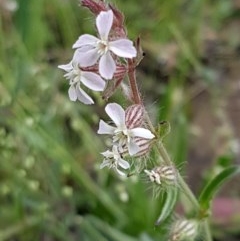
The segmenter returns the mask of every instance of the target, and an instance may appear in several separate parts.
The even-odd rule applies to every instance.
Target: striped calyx
[[[164,184],[169,185],[175,185],[177,180],[177,174],[176,170],[174,166],[161,165],[161,166],[156,167],[153,169],[149,171],[150,170],[145,170],[145,172],[149,178],[151,182],[153,182],[160,185]]]
[[[128,107],[125,112],[126,124],[126,126],[130,129],[143,126],[144,120],[144,108],[143,106],[139,104],[135,104]],[[138,157],[140,157],[145,155],[149,152],[152,142],[152,140],[150,139],[146,139],[142,137],[135,137],[134,141],[139,147],[139,151],[133,156]]]
[[[191,240],[195,240],[193,239],[197,236],[198,230],[198,223],[196,220],[192,220],[183,219],[179,220],[178,220],[173,224],[171,232],[171,241],[176,241]]]
[[[126,126],[130,129],[134,128],[139,127],[142,125],[143,121],[144,113],[144,109],[142,105],[136,104],[128,107],[125,112],[125,116]]]

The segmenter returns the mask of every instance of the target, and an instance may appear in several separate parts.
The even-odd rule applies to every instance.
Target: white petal
[[[100,153],[101,154],[105,157],[108,158],[112,158],[113,157],[113,153],[111,151],[107,150],[107,151]]]
[[[77,99],[77,95],[76,91],[75,86],[72,85],[69,87],[68,94],[71,101],[76,101]]]
[[[130,132],[132,136],[145,138],[148,139],[153,139],[155,137],[148,129],[142,128],[133,128],[135,129],[131,129]]]
[[[106,79],[112,79],[115,71],[116,71],[116,65],[109,51],[105,54],[101,56],[99,63],[99,71],[102,77]]]
[[[89,105],[94,103],[94,102],[90,96],[83,90],[81,89],[79,85],[77,85],[76,90],[77,96],[79,101],[80,101],[85,104]]]
[[[116,128],[113,127],[109,125],[105,122],[102,120],[100,120],[99,124],[99,128],[97,132],[99,134],[113,134]]]
[[[100,169],[105,168],[103,167],[109,166],[109,161],[108,160],[104,160],[100,165]]]
[[[90,89],[96,91],[103,91],[105,87],[105,81],[98,75],[92,72],[90,72],[82,71],[81,76],[81,82]]]
[[[108,10],[110,11],[104,11],[100,12],[96,19],[96,25],[100,36],[102,40],[107,40],[108,38],[109,33],[112,26],[113,20],[113,14],[112,10]]]
[[[136,50],[134,46],[133,45],[132,41],[131,41],[127,39],[120,39],[118,40],[117,40],[109,42],[109,49],[118,56],[121,57],[127,58],[131,58],[136,57]]]
[[[130,142],[128,144],[128,149],[129,153],[131,156],[135,154],[140,151],[140,149],[138,145],[131,139],[130,138]]]
[[[115,169],[118,173],[118,174],[122,176],[126,176],[126,174],[118,169],[116,167]]]
[[[117,155],[120,156],[117,145],[113,145],[112,150],[113,155]]]
[[[78,49],[75,54],[73,60],[77,62],[82,67],[88,67],[94,65],[97,61],[99,57],[98,50],[95,48],[91,49],[86,50],[88,51],[83,51],[83,49]]]
[[[118,104],[116,103],[111,103],[106,106],[105,110],[108,115],[113,121],[115,123],[117,127],[122,126],[120,127],[125,126],[125,113],[124,109]]]
[[[91,45],[96,46],[97,41],[99,41],[99,39],[94,36],[87,34],[83,34],[85,35],[81,35],[77,41],[73,44],[73,48],[79,48],[86,45]]]
[[[83,55],[81,54],[90,50],[92,50],[95,48],[92,46],[86,46],[88,45],[84,46],[75,50],[72,60],[72,61],[74,64],[74,65],[78,64],[78,61],[77,61],[80,55]]]
[[[73,69],[72,60],[70,63],[63,65],[59,65],[58,68],[62,69],[67,72],[69,72]]]
[[[119,166],[120,166],[124,169],[129,169],[130,168],[130,164],[126,161],[120,158],[118,161]]]

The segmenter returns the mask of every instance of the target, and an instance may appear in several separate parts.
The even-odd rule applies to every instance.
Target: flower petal
[[[132,156],[136,154],[136,153],[140,151],[140,149],[138,145],[131,139],[130,140],[128,144],[128,149],[130,156]]]
[[[105,122],[102,120],[100,120],[99,124],[99,128],[97,132],[99,134],[113,134],[115,130],[115,128],[109,125]],[[104,152],[106,153],[102,153],[103,155],[106,154],[105,155],[108,153]]]
[[[100,169],[104,168],[105,167],[110,165],[109,160],[107,160],[105,159],[100,165]]]
[[[71,101],[76,101],[77,99],[77,95],[75,86],[71,85],[69,88],[68,92],[69,98]]]
[[[120,166],[124,169],[129,169],[130,168],[130,164],[126,161],[121,158],[118,160],[119,167]]]
[[[140,137],[135,137],[134,140],[134,142],[138,145],[140,149],[137,154],[137,157],[139,157],[147,154],[149,152],[152,142],[151,144],[151,140]]]
[[[79,48],[83,46],[88,45],[96,46],[97,41],[99,41],[99,39],[94,36],[87,34],[83,34],[85,35],[81,35],[78,39],[73,45],[73,48]]]
[[[73,69],[72,60],[70,63],[63,65],[58,65],[58,68],[62,69],[67,72],[69,72]]]
[[[124,176],[126,176],[126,174],[118,169],[116,166],[115,169],[119,175]]]
[[[76,92],[78,100],[85,104],[89,105],[94,103],[94,102],[90,96],[83,90],[80,88],[80,85],[77,85],[76,88]]]
[[[133,46],[133,42],[127,39],[120,39],[118,40],[117,40],[109,42],[109,49],[115,54],[120,57],[129,58],[137,57],[136,56],[137,53],[135,47]]]
[[[102,40],[108,40],[108,36],[111,28],[112,27],[113,19],[113,14],[112,10],[108,10],[110,11],[103,11],[97,16],[96,21],[96,25],[100,36]]]
[[[108,150],[106,151],[99,154],[101,154],[105,157],[108,158],[112,158],[113,156],[113,152],[112,152]]]
[[[119,104],[115,103],[111,103],[106,106],[105,110],[108,115],[113,121],[116,125],[117,127],[121,126],[125,126],[125,112],[124,110]]]
[[[73,60],[74,61],[76,61],[82,67],[87,67],[91,66],[95,64],[99,58],[99,55],[96,48],[88,49],[87,50],[85,49],[79,48],[81,49],[77,49],[74,55]],[[84,51],[82,50],[86,50]]]
[[[101,56],[99,63],[99,69],[100,75],[104,78],[108,79],[112,79],[115,71],[116,71],[116,65],[109,51],[105,54]]]
[[[148,139],[153,139],[155,137],[148,129],[142,128],[135,128],[130,130],[132,136],[145,138]]]
[[[90,89],[96,91],[103,91],[105,87],[105,81],[98,75],[92,72],[90,72],[82,71],[81,76],[81,82]]]

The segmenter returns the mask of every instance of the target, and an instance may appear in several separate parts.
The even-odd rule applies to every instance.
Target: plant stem
[[[203,226],[203,227],[205,234],[205,240],[208,241],[212,241],[212,238],[210,229],[209,220],[207,219],[205,219]]]
[[[198,211],[200,207],[199,208],[199,204],[195,196],[180,174],[178,174],[178,179],[180,186],[184,191],[185,194],[191,202],[194,209]],[[166,164],[171,165],[172,165],[172,162],[167,151],[162,142],[160,142],[158,146],[158,150],[163,159]]]
[[[140,104],[142,103],[136,80],[135,69],[135,64],[133,60],[131,59],[129,59],[128,62],[128,66],[129,70],[128,73],[129,81],[132,93],[132,98],[134,103],[136,104]]]
[[[136,104],[141,104],[142,102],[138,88],[136,80],[134,61],[133,60],[129,60],[128,62],[129,66],[129,70],[128,74],[132,95],[133,102]],[[182,176],[178,172],[178,178],[179,184],[181,188],[191,203],[194,210],[198,213],[200,209],[200,207],[197,199],[185,181]],[[161,157],[161,158],[166,165],[174,165],[166,149],[161,141],[157,143],[157,149]],[[212,241],[211,233],[210,230],[208,220],[205,220],[204,223],[203,227],[205,235],[205,241]],[[145,118],[148,126],[152,133],[156,133],[155,129],[151,121],[147,112],[145,110]]]

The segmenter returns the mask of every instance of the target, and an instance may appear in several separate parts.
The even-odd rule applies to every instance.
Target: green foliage
[[[163,201],[162,207],[160,215],[155,223],[155,225],[159,225],[166,220],[173,211],[175,206],[175,205],[177,201],[178,193],[178,189],[179,188],[173,187],[166,190],[165,195]]]
[[[211,180],[207,184],[202,191],[199,198],[199,203],[201,208],[203,212],[207,212],[214,197],[219,190],[222,186],[222,185],[226,183],[226,181],[232,178],[236,175],[240,173],[240,166],[230,166],[225,168],[219,173]]]

